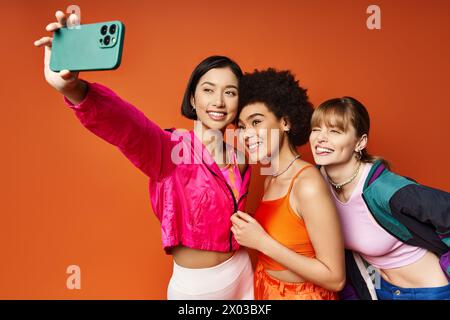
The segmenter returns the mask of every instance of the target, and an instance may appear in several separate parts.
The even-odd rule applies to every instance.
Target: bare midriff
[[[265,272],[272,277],[279,280],[286,282],[297,283],[301,283],[306,281],[301,277],[295,273],[289,270],[271,270],[265,269]]]
[[[225,252],[209,251],[190,248],[182,246],[178,246],[173,248],[172,248],[171,252],[176,263],[180,266],[186,268],[194,269],[207,268],[213,267],[222,263],[229,259],[233,256],[234,252]]]
[[[412,264],[397,268],[380,270],[380,273],[383,279],[396,286],[403,288],[417,288],[438,287],[447,285],[448,281],[439,263],[439,259],[436,255],[429,251],[420,259]]]

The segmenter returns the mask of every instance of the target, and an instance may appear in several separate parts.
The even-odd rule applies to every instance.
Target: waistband
[[[303,291],[301,292],[310,291],[314,291],[318,286],[310,282],[304,281],[306,282],[289,282],[277,279],[268,274],[265,269],[263,265],[259,261],[255,271],[255,275],[258,279],[262,279],[271,286],[279,287],[281,289],[285,289],[293,291]]]
[[[444,293],[448,292],[450,297],[450,283],[444,286],[437,287],[417,288],[405,288],[396,286],[385,280],[384,278],[380,277],[380,290],[388,292],[392,294],[396,294],[400,293],[407,294],[412,294],[431,293],[429,292],[436,293]]]
[[[194,292],[209,292],[217,290],[220,290],[238,280],[241,275],[248,271],[253,275],[250,257],[245,249],[241,248],[234,253],[232,257],[218,265],[212,267],[195,269],[186,268],[179,265],[174,262],[173,267],[173,272],[170,284],[177,288],[177,290],[187,293]]]
[[[337,293],[330,291],[311,282],[304,282],[296,283],[284,281],[275,278],[268,274],[261,263],[258,263],[255,272],[255,300],[276,300],[280,299],[287,300],[337,300],[338,296]]]

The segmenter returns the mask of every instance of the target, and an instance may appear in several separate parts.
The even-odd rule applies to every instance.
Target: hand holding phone
[[[59,72],[52,71],[49,66],[50,64],[52,43],[53,39],[52,37],[45,36],[37,40],[33,43],[37,47],[44,47],[45,51],[44,60],[44,73],[47,83],[59,92],[66,96],[73,104],[79,104],[84,98],[87,91],[87,87],[85,83],[78,79],[79,73],[77,72],[71,72],[68,70],[62,70]],[[57,22],[52,22],[46,26],[46,30],[51,32],[63,27],[66,25],[66,17],[63,11],[58,10],[55,15]],[[79,24],[79,18],[76,14],[72,14],[68,17],[71,19],[72,25]]]
[[[70,71],[64,68],[58,72],[52,71],[50,68],[50,64],[52,53],[52,47],[53,37],[45,36],[33,43],[37,47],[44,47],[45,51],[44,60],[44,72],[45,78],[49,85],[65,96],[74,104],[78,104],[85,98],[87,91],[87,85],[85,82],[78,79],[79,75],[79,71]],[[51,23],[46,26],[46,30],[50,32],[58,30],[66,26],[67,19],[70,21],[72,26],[80,25],[80,17],[73,13],[67,18],[65,13],[59,10],[55,14],[55,16],[57,21]]]
[[[50,63],[50,69],[53,71],[58,71],[66,69],[72,71],[83,71],[106,70],[116,69],[120,66],[124,40],[125,27],[123,23],[119,21],[104,22],[91,24],[78,25],[71,27],[65,27],[55,30],[52,45],[52,53]]]

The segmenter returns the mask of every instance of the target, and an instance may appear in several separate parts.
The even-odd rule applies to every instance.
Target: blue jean
[[[448,285],[440,287],[424,288],[403,288],[395,286],[380,277],[380,289],[376,289],[377,296],[379,300],[450,300],[450,282]]]

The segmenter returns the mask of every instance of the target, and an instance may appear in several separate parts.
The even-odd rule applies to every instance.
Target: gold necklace
[[[325,171],[326,175],[329,182],[336,190],[338,190],[342,189],[342,187],[352,182],[356,177],[358,175],[361,164],[361,162],[360,161],[356,170],[352,176],[346,181],[342,183],[335,183],[329,176],[325,168]]]

